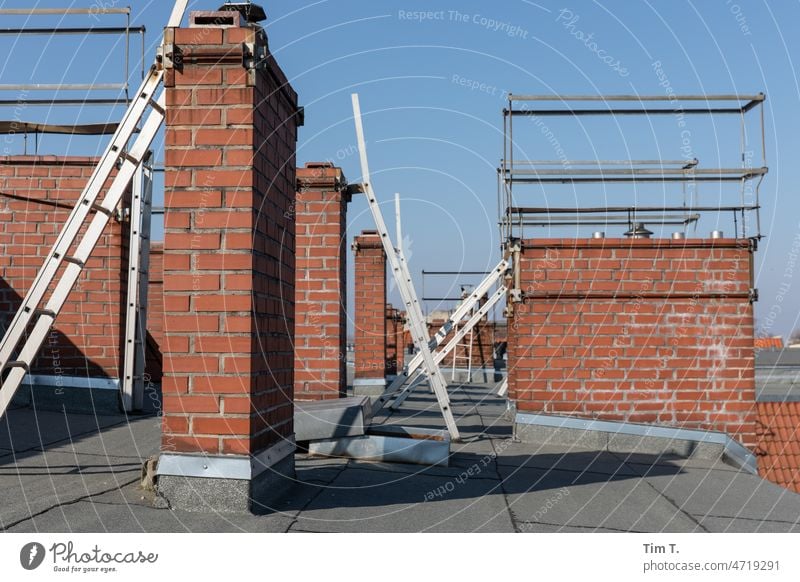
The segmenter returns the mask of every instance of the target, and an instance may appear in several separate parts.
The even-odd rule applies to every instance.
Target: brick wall
[[[377,231],[363,231],[355,240],[353,247],[355,255],[355,379],[385,379],[386,355],[386,256]]]
[[[346,192],[346,180],[341,170],[328,163],[308,163],[297,171],[297,198],[295,210],[295,220],[297,253],[295,323],[295,400],[318,400],[345,396],[347,387],[346,370],[346,267],[347,261],[346,238],[346,211],[349,198]]]
[[[400,312],[390,304],[386,304],[385,315],[386,319],[385,328],[386,340],[385,338],[386,360],[385,369],[387,375],[396,375],[398,370],[398,351],[402,351],[402,347],[398,345],[397,330],[400,325]],[[402,368],[402,363],[399,367]]]
[[[750,447],[754,444],[755,422],[753,308],[749,299],[752,263],[747,240],[641,240],[613,239],[591,240],[525,240],[521,258],[521,286],[526,298],[509,321],[509,396],[520,410],[725,431]]]
[[[250,71],[242,65],[248,59],[243,43],[267,44],[263,31],[250,28],[177,29],[175,40],[183,54],[182,69],[167,72],[167,102],[164,273],[164,420],[163,451],[252,454],[292,435],[295,228],[291,217],[295,196],[296,96],[272,57],[268,55],[262,70]]]
[[[97,159],[88,157],[14,156],[0,158],[0,246],[0,331],[4,331],[11,321],[94,169]],[[121,372],[121,339],[127,267],[127,225],[112,218],[58,318],[50,337],[44,344],[31,370],[33,374],[120,378]]]
[[[395,361],[396,359],[396,369],[398,373],[402,372],[405,362],[405,356],[407,349],[404,343],[406,322],[406,312],[397,310],[394,329],[395,331],[395,335],[394,340],[396,348]]]

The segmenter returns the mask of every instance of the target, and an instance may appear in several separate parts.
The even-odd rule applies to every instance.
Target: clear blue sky
[[[771,171],[761,187],[763,240],[757,256],[758,320],[763,333],[787,335],[800,324],[800,262],[792,265],[792,242],[800,233],[800,203],[797,199],[800,88],[793,56],[800,55],[800,40],[792,32],[800,21],[798,1],[612,1],[530,2],[525,0],[372,2],[364,0],[265,0],[270,47],[306,106],[306,126],[301,130],[297,162],[333,160],[353,182],[359,175],[349,95],[360,92],[374,181],[388,217],[392,216],[394,191],[403,194],[404,228],[410,241],[412,270],[480,270],[494,265],[499,258],[495,169],[502,154],[501,111],[504,93],[620,93],[663,94],[666,90],[653,65],[657,60],[675,93],[767,93],[767,163]],[[75,37],[55,40],[0,38],[3,83],[119,81],[122,49],[112,38],[90,39],[80,47]],[[555,121],[551,126],[569,158],[681,158],[681,140],[673,119],[608,122],[591,119],[581,124]],[[692,118],[693,149],[705,167],[737,165],[739,132],[735,118],[717,118],[711,123]],[[633,191],[605,188],[530,190],[530,205],[632,201]],[[172,2],[133,1],[134,23],[148,26],[148,63]],[[43,139],[39,153],[92,153],[100,147],[96,139]],[[350,237],[372,225],[365,202],[357,198],[350,207]],[[656,205],[677,200],[678,189],[650,188],[637,191],[637,201]],[[27,108],[20,116],[26,120],[71,121],[77,112]],[[534,134],[523,146],[531,158],[556,158],[548,141]],[[700,186],[700,203],[728,200],[732,192],[715,186]],[[427,294],[453,294],[468,277],[426,285]],[[110,0],[33,2],[37,7],[127,4]],[[81,121],[115,120],[118,110],[81,111]],[[697,231],[704,234],[716,227],[732,231],[727,217],[718,224],[706,218]],[[215,9],[220,2],[196,0],[190,9]],[[74,17],[63,24],[82,27],[89,17]],[[46,26],[57,23],[50,17],[27,24]],[[5,108],[0,118],[14,119],[14,108]],[[0,0],[6,8],[33,4]],[[15,27],[24,21],[14,17],[1,27]],[[414,11],[433,12],[423,22]],[[22,144],[3,144],[19,154]],[[579,36],[593,35],[590,47]]]

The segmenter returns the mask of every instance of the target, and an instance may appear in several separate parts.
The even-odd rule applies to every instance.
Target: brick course
[[[509,319],[509,397],[516,401],[519,410],[724,431],[748,446],[755,444],[755,401],[753,331],[753,307],[749,297],[752,274],[751,252],[747,240],[639,240],[613,239],[591,240],[524,240],[520,269],[524,303],[515,305],[513,318]]]

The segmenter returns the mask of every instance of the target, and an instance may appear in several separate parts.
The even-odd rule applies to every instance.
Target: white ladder
[[[129,254],[122,387],[122,402],[124,411],[141,410],[143,406],[146,357],[147,319],[147,305],[149,281],[153,173],[151,162],[152,156],[149,152],[147,159],[141,164],[133,181],[130,220]]]
[[[393,274],[405,306],[410,325],[412,339],[417,347],[432,388],[435,394],[452,441],[460,441],[460,435],[452,411],[445,378],[433,358],[427,327],[405,258],[404,253],[398,253],[392,242],[371,184],[362,120],[358,95],[353,93],[352,100],[357,137],[359,148],[362,172],[363,188]]]
[[[490,291],[491,287],[505,276],[511,267],[511,263],[505,257],[498,264],[465,300],[460,303],[447,320],[441,327],[430,341],[429,346],[431,350],[436,349],[453,330],[457,323],[469,314],[480,298]],[[373,411],[376,412],[381,409],[396,396],[404,390],[403,386],[415,373],[422,364],[422,354],[416,353],[406,366],[402,374],[398,371],[398,375],[373,405]]]
[[[0,343],[0,417],[4,414],[76,283],[97,243],[135,174],[147,155],[151,144],[165,118],[165,95],[155,96],[164,76],[164,67],[157,61],[147,74],[65,224],[55,243],[49,252],[33,283]],[[174,28],[180,25],[189,0],[176,0],[167,27]],[[101,202],[97,199],[116,168],[117,173]],[[136,131],[146,114],[146,118],[137,136]],[[51,291],[43,307],[40,307],[48,292]],[[134,143],[127,149],[132,138]],[[84,227],[83,237],[78,240]],[[170,56],[162,53],[162,58]]]
[[[483,318],[491,309],[496,304],[506,295],[507,291],[506,285],[501,285],[489,299],[470,318],[454,335],[448,343],[440,350],[434,353],[434,358],[437,364],[442,362],[450,352],[454,350],[463,339]],[[390,408],[394,410],[400,407],[417,385],[424,379],[424,374],[418,373],[407,386],[403,388]]]
[[[467,383],[471,382],[472,363],[474,338],[474,326],[469,329],[467,341],[467,345],[463,347],[463,353],[459,355],[458,344],[454,350],[453,355],[451,374],[451,381],[455,383],[456,371],[459,360],[465,361],[467,369]],[[458,331],[458,323],[454,329],[457,334]]]

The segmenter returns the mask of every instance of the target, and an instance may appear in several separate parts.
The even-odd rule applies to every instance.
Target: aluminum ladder
[[[125,411],[141,410],[143,406],[145,382],[147,323],[147,304],[149,284],[153,175],[151,163],[152,155],[148,155],[139,168],[133,182],[130,219],[129,253],[122,387],[122,404]]]
[[[52,327],[129,185],[148,154],[151,145],[165,118],[165,94],[155,97],[165,75],[165,61],[171,60],[170,47],[164,38],[160,57],[150,69],[69,216],[4,336],[0,345],[0,418],[4,414]],[[166,29],[180,27],[189,0],[177,0],[174,5]],[[102,201],[98,201],[106,183],[116,169],[116,174]]]
[[[509,260],[504,257],[467,298],[460,303],[430,341],[429,346],[432,351],[440,346],[457,324],[465,318],[484,295],[488,293],[493,285],[504,278],[511,267]],[[406,366],[404,372],[398,375],[373,405],[373,410],[378,411],[388,404],[387,403],[404,391],[404,385],[417,371],[422,363],[422,354],[416,353]]]
[[[463,339],[489,312],[506,294],[508,290],[505,285],[501,285],[477,311],[472,315],[468,321],[461,326],[447,344],[440,350],[434,353],[434,358],[437,364],[442,362],[459,344]],[[417,372],[417,374],[407,386],[402,389],[395,400],[389,408],[395,410],[400,407],[413,390],[421,383],[424,378],[424,374]]]
[[[392,272],[401,295],[409,321],[412,338],[417,348],[446,424],[451,440],[456,441],[461,439],[452,411],[445,378],[435,361],[429,344],[430,340],[427,327],[403,252],[398,253],[392,242],[372,187],[366,150],[366,145],[358,95],[353,93],[352,98],[353,110],[362,171],[362,188],[365,194]]]

